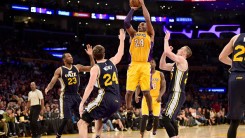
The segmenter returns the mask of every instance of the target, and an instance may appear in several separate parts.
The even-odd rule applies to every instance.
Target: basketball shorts
[[[152,97],[152,103],[153,115],[158,117],[160,115],[161,107],[161,103],[159,103],[156,101],[158,97]],[[149,115],[149,112],[147,104],[145,97],[144,97],[142,101],[142,107],[141,105],[142,115]]]
[[[228,86],[228,116],[226,116],[230,119],[233,119],[238,120],[242,119],[243,113],[245,109],[245,77],[245,73],[241,72],[232,72],[229,77]]]
[[[179,112],[180,112],[181,108],[182,107],[184,103],[186,98],[185,93],[186,92],[170,92],[168,99],[168,101],[165,108],[164,109],[163,115],[164,113],[166,117],[167,115],[171,120],[175,121]]]
[[[121,102],[120,97],[110,93],[103,92],[99,92],[99,93],[95,100],[89,103],[87,107],[86,107],[84,112],[82,116],[82,118],[85,122],[90,123],[94,120],[103,119],[103,118],[107,118],[111,117],[114,113],[120,109]]]
[[[137,86],[140,85],[141,90],[144,91],[150,91],[151,85],[150,87],[151,73],[151,67],[149,62],[133,62],[129,65],[127,73],[127,77],[126,90],[129,91],[135,91]]]
[[[72,113],[74,113],[76,117],[80,118],[79,111],[79,107],[81,100],[81,98],[79,94],[64,94],[66,95],[61,95],[60,98],[60,118],[63,119],[63,118],[66,119],[71,119],[72,117]]]

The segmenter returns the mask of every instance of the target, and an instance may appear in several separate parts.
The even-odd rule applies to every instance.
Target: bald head
[[[36,90],[36,86],[35,82],[31,82],[30,85],[32,91],[35,91]]]

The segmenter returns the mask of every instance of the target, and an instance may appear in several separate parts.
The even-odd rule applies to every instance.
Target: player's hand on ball
[[[120,40],[125,40],[126,33],[125,33],[124,29],[120,29],[119,34],[119,36],[118,36]]]
[[[87,46],[87,49],[85,49],[86,53],[90,56],[92,56],[92,51],[93,53],[92,46],[89,44],[85,45]]]
[[[170,32],[166,31],[166,34],[164,39],[167,40],[171,39],[170,38]]]

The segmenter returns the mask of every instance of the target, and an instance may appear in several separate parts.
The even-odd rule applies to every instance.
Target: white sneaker
[[[118,132],[119,131],[116,127],[114,130],[114,131]]]

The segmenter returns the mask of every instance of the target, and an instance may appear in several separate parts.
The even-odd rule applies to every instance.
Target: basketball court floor
[[[217,126],[205,126],[187,127],[183,128],[185,127],[180,128],[180,138],[226,138],[226,134],[229,126],[227,125],[219,125]],[[102,138],[140,138],[139,131],[127,131],[125,132],[105,132],[102,134]],[[159,129],[156,136],[152,135],[150,132],[146,132],[145,137],[146,138],[168,138],[165,129]],[[245,125],[240,125],[238,129],[238,133],[237,138],[245,138]],[[80,137],[76,134],[71,134],[73,135],[63,135],[62,138],[78,138]],[[90,133],[92,134],[89,134],[88,138],[95,138],[95,134],[94,133]],[[42,136],[42,138],[55,138],[55,136]]]

